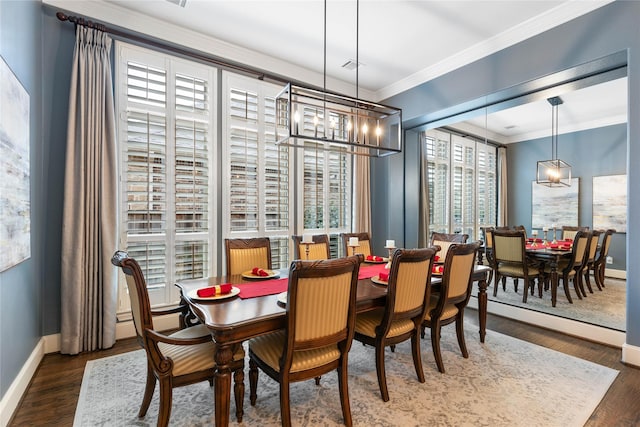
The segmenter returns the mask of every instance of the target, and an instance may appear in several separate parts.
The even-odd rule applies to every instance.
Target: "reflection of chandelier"
[[[324,4],[324,86],[323,90],[306,87],[291,83],[287,84],[276,98],[276,144],[300,148],[307,147],[375,157],[381,157],[401,151],[401,109],[358,99],[358,47],[359,1],[357,1],[356,22],[356,98],[326,91],[327,0]]]
[[[567,163],[557,158],[558,130],[558,105],[564,103],[560,97],[554,97],[546,99],[552,106],[552,133],[551,137],[552,147],[552,160],[537,161],[537,183],[551,187],[571,186],[571,166]]]

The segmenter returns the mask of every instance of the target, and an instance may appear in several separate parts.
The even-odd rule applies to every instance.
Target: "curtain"
[[[116,248],[117,200],[117,177],[115,121],[110,56],[112,40],[103,32],[77,25],[70,94],[65,175],[65,190],[63,210],[61,276],[61,353],[72,354],[111,347],[115,342],[117,291],[117,271],[109,262]]]
[[[354,194],[353,198],[354,202],[354,219],[353,230],[356,232],[367,232],[371,236],[371,198],[370,193],[371,189],[370,182],[370,158],[363,155],[355,155],[354,168]]]
[[[497,226],[508,226],[507,207],[507,163],[506,148],[501,146],[498,150],[498,175],[499,179],[498,188],[498,211]]]
[[[429,229],[429,211],[430,213],[429,198],[428,171],[428,160],[426,146],[421,135],[419,143],[420,167],[420,182],[419,201],[418,238],[418,245],[422,248],[430,246]]]

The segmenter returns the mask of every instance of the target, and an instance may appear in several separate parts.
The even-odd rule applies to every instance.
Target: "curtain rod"
[[[126,40],[130,40],[147,45],[176,54],[199,60],[199,61],[215,65],[222,68],[239,72],[256,77],[260,80],[268,80],[281,83],[286,83],[290,82],[299,83],[289,79],[246,66],[219,59],[213,56],[175,46],[161,42],[129,32],[107,27],[106,25],[83,18],[84,17],[71,16],[59,11],[55,16],[61,21],[67,21],[77,25],[85,26],[90,28],[94,28]]]

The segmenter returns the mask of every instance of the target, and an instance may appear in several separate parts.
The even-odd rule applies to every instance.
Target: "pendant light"
[[[543,185],[550,187],[566,187],[571,186],[571,166],[567,163],[557,158],[558,132],[558,105],[564,103],[560,97],[553,97],[546,100],[552,105],[552,128],[551,130],[552,160],[537,161],[537,183]]]

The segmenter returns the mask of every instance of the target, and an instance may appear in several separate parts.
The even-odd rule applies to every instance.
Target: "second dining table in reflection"
[[[278,270],[279,277],[263,281],[253,281],[240,275],[186,280],[176,283],[194,315],[209,329],[216,344],[216,351],[213,356],[217,366],[214,380],[215,426],[227,426],[229,422],[231,383],[231,372],[230,368],[234,347],[249,339],[285,328],[286,307],[278,301],[278,294],[286,290],[288,270]],[[384,271],[385,264],[363,264],[360,269],[356,300],[356,312],[364,312],[384,305],[386,294],[386,286],[375,283],[371,280]],[[484,342],[486,331],[487,298],[486,294],[488,267],[476,266],[473,275],[473,280],[478,282],[478,308],[480,341]],[[195,293],[197,289],[221,284],[230,282],[239,290],[239,294],[224,298],[210,300],[198,299]],[[442,280],[434,274],[431,285],[439,284]],[[241,383],[244,378],[238,378],[235,383]]]

